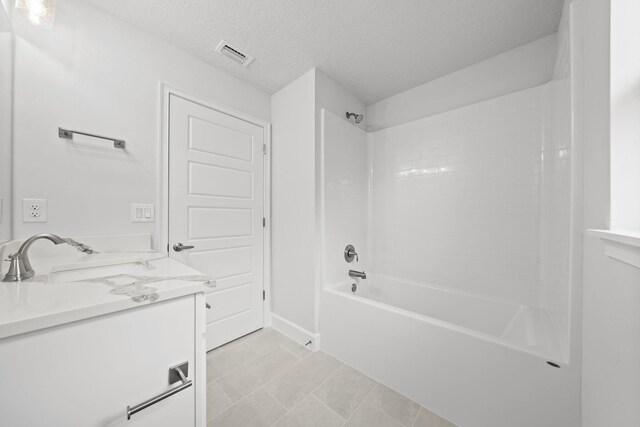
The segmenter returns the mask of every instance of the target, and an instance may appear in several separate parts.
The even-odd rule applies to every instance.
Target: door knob
[[[177,252],[179,252],[186,249],[191,249],[195,247],[193,246],[186,246],[181,243],[178,243],[173,245],[173,250]]]

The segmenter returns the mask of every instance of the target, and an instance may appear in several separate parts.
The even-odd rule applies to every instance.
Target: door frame
[[[192,102],[263,128],[263,140],[266,147],[266,152],[263,156],[264,210],[263,215],[266,221],[263,231],[263,288],[265,295],[263,302],[263,327],[271,326],[271,123],[227,106],[211,101],[181,90],[165,83],[160,83],[159,98],[159,128],[160,150],[158,150],[157,167],[158,172],[157,187],[157,197],[159,209],[156,209],[156,234],[158,241],[156,247],[159,252],[165,252],[168,258],[169,232],[169,101],[170,95],[178,96]]]

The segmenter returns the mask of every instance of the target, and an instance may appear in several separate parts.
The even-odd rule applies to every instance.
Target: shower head
[[[365,117],[361,114],[358,114],[350,112],[346,112],[346,118],[349,119],[352,117],[353,117],[356,124],[357,124],[361,123],[364,118]]]

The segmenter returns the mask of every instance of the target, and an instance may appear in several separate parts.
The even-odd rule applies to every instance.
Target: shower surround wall
[[[536,87],[368,134],[354,126],[335,126],[339,117],[323,110],[323,150],[324,220],[322,233],[324,252],[323,284],[332,285],[348,280],[347,270],[351,268],[398,281],[439,288],[531,307],[539,325],[551,325],[548,333],[554,355],[569,360],[570,230],[570,171],[571,143],[569,78]],[[354,244],[360,255],[360,263],[346,264],[342,254],[347,243]],[[333,126],[325,125],[328,115],[332,116]]]
[[[556,234],[568,217],[569,206],[567,173],[570,148],[566,139],[550,137],[555,133],[550,118],[551,86],[548,84],[372,133],[368,140],[371,162],[371,257],[376,273],[535,307],[559,308],[553,299],[558,293],[559,280],[547,281],[548,277],[557,277],[558,266],[544,252],[568,241],[568,233]],[[553,258],[559,260],[568,257],[568,247],[562,244]]]

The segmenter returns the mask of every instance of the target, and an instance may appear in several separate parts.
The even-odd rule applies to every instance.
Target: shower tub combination
[[[555,86],[549,84],[445,114],[453,125],[443,129],[451,133],[428,137],[428,130],[442,125],[443,117],[429,118],[399,126],[380,137],[372,137],[343,118],[322,110],[322,215],[323,275],[320,288],[320,348],[462,427],[573,427],[579,425],[580,374],[579,361],[569,355],[577,348],[571,344],[571,275],[567,273],[572,261],[568,229],[570,225],[569,196],[556,190],[566,183],[567,159],[571,146],[565,135],[549,133],[554,127],[540,125],[565,116],[541,106],[553,97]],[[517,156],[529,149],[525,162],[503,172],[510,192],[503,195],[492,186],[474,187],[473,179],[501,172],[502,158],[495,167],[486,156],[482,161],[468,161],[482,154],[486,143],[505,143],[498,150],[490,145],[489,152]],[[495,209],[489,214],[481,209],[499,202],[508,207],[516,194],[518,203],[530,203],[532,208],[521,216],[506,214],[494,224]],[[490,132],[502,132],[503,116],[519,113],[520,125],[510,121],[510,133],[500,141],[490,135],[478,135],[481,124],[496,121]],[[530,185],[522,171],[537,174],[538,201],[525,198]],[[359,262],[344,260],[345,245],[352,244],[359,252]],[[468,188],[473,188],[473,195],[492,202],[469,205]],[[350,270],[366,270],[366,280],[348,276]],[[427,159],[427,155],[453,150],[447,155]],[[429,273],[444,272],[439,279],[429,280]],[[514,231],[498,233],[493,228],[502,226]],[[463,156],[463,162],[437,165],[439,161],[456,161]],[[549,163],[539,164],[541,149]],[[529,135],[536,131],[543,148]],[[484,175],[476,172],[483,167],[491,170]],[[481,274],[496,265],[489,275]],[[521,144],[516,151],[510,144]],[[459,128],[469,124],[470,131]],[[525,215],[538,208],[530,218]]]

